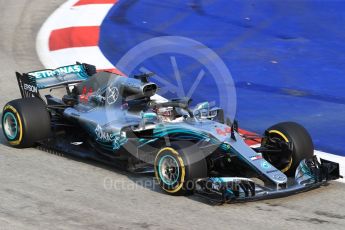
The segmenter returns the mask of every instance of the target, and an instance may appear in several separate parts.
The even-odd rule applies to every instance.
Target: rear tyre
[[[37,98],[25,98],[21,99],[17,99],[9,102],[4,106],[2,116],[2,127],[4,135],[8,141],[10,145],[15,147],[20,148],[32,147],[36,142],[49,137],[51,129],[50,126],[50,117],[48,112],[43,101]]]
[[[154,165],[155,169],[155,176],[161,188],[168,193],[174,195],[183,195],[192,193],[194,189],[195,185],[195,180],[201,178],[207,177],[207,164],[205,158],[201,155],[199,151],[192,146],[186,147],[182,147],[185,146],[180,144],[178,145],[175,144],[170,147],[161,148],[158,152],[156,156]]]
[[[266,130],[265,135],[261,142],[262,147],[271,148],[280,148],[282,152],[278,153],[269,153],[263,154],[264,158],[277,168],[288,176],[293,176],[301,160],[310,158],[313,156],[314,148],[312,140],[309,134],[306,129],[302,126],[296,123],[292,122],[283,122],[272,126]]]

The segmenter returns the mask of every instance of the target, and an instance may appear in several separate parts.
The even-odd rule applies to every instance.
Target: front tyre
[[[310,158],[313,156],[314,148],[312,140],[309,134],[306,129],[302,126],[294,122],[283,122],[272,126],[266,130],[265,135],[263,139],[261,144],[263,148],[279,150],[281,151],[277,152],[268,152],[263,154],[264,158],[277,168],[288,176],[293,176],[301,160]]]
[[[37,98],[24,98],[10,101],[4,106],[2,116],[2,127],[4,135],[10,145],[19,148],[31,147],[38,141],[49,137],[50,133],[50,117],[48,112],[43,101]]]
[[[181,195],[193,192],[196,179],[201,178],[207,177],[207,166],[206,161],[202,155],[192,147],[187,147],[183,148],[177,145],[170,147],[165,147],[159,150],[156,156],[154,165],[155,171],[155,176],[161,188],[165,191],[170,194],[177,195]]]

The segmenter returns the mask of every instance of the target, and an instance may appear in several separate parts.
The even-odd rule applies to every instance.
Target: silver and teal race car
[[[270,198],[288,195],[315,188],[339,177],[339,164],[322,159],[318,160],[313,154],[313,143],[307,131],[295,122],[285,122],[274,125],[266,130],[263,136],[244,135],[239,132],[237,122],[225,118],[222,108],[212,107],[208,102],[200,103],[192,107],[190,98],[180,98],[168,100],[157,95],[158,88],[156,84],[149,81],[150,74],[143,74],[132,77],[125,77],[109,72],[96,72],[95,66],[77,63],[52,70],[44,70],[20,74],[16,73],[22,98],[10,101],[4,106],[2,116],[2,127],[5,136],[11,146],[21,148],[38,146],[79,157],[95,159],[131,172],[144,173],[153,173],[160,187],[169,194],[197,194],[218,202],[227,202]],[[48,94],[42,97],[43,89],[65,88],[66,94],[60,98]],[[260,140],[256,146],[249,146],[244,142],[249,139]]]

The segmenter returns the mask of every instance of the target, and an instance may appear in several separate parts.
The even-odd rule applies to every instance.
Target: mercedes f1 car
[[[157,98],[158,85],[148,80],[151,74],[147,73],[131,77],[126,77],[108,72],[97,72],[94,65],[76,63],[69,66],[20,74],[16,74],[22,98],[10,101],[4,106],[2,116],[2,130],[10,146],[21,148],[40,146],[80,157],[91,158],[134,172],[153,172],[162,190],[170,194],[178,194],[195,193],[214,201],[225,202],[252,200],[284,196],[316,188],[330,180],[339,179],[339,164],[322,159],[318,160],[313,154],[313,145],[310,135],[301,125],[293,122],[285,122],[274,125],[266,130],[263,136],[244,135],[239,132],[237,121],[225,118],[222,108],[212,107],[208,102],[200,103],[192,107],[190,98],[167,99]],[[66,94],[59,98],[48,94],[42,97],[42,89],[66,88]],[[256,146],[249,146],[244,142],[249,139],[260,140]]]

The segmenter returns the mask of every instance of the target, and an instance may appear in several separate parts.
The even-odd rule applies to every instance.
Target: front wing
[[[245,201],[249,201],[282,197],[310,190],[321,186],[331,180],[335,180],[343,177],[339,175],[339,164],[334,162],[328,161],[320,158],[320,163],[315,156],[313,158],[301,161],[297,169],[296,168],[295,178],[290,178],[287,184],[283,186],[272,186],[260,184],[253,179],[234,177],[212,177],[200,179],[196,181],[195,193],[211,201],[219,203],[229,203]]]

